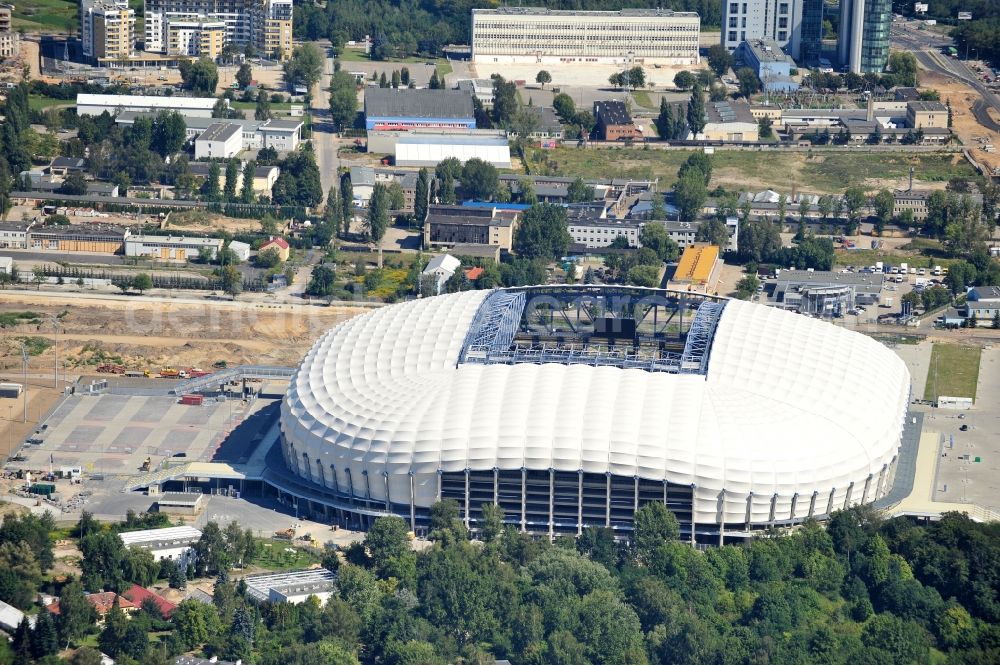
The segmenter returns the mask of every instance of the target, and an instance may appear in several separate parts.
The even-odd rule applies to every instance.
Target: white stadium
[[[467,523],[474,529],[484,504],[499,503],[508,522],[532,533],[577,534],[587,526],[606,526],[627,537],[635,509],[648,501],[665,501],[689,536],[737,532],[797,522],[885,496],[892,485],[909,395],[909,374],[902,360],[875,340],[812,318],[761,305],[666,290],[607,286],[552,286],[464,292],[391,305],[351,319],[330,330],[312,347],[293,378],[281,409],[282,451],[290,471],[346,523],[362,526],[386,512],[403,516],[418,533],[427,527],[429,506],[442,499],[456,499]]]

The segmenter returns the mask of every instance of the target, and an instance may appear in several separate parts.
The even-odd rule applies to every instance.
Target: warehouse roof
[[[753,117],[748,104],[741,102],[735,102],[724,101],[720,102],[712,102],[706,106],[706,119],[708,123],[717,124],[740,123],[745,123],[756,124],[757,120]]]
[[[370,88],[365,91],[365,115],[376,117],[445,118],[460,118],[465,119],[474,117],[472,96],[469,91],[462,90]]]
[[[704,283],[708,281],[719,257],[719,246],[697,243],[686,248],[681,257],[677,268],[674,274],[673,280],[680,282]]]
[[[947,111],[947,107],[942,103],[938,101],[909,101],[907,104],[908,109],[913,110],[915,112],[938,112],[942,113]]]
[[[261,126],[261,130],[268,132],[272,132],[291,133],[299,130],[303,125],[303,121],[289,120],[283,120],[271,119]]]
[[[614,11],[588,11],[566,10],[555,10],[537,7],[501,7],[492,9],[473,9],[473,14],[491,15],[506,15],[565,16],[588,15],[634,17],[668,17],[672,16],[685,17],[698,17],[696,12],[678,12],[660,9],[625,9]]]
[[[152,108],[181,109],[201,110],[212,109],[218,100],[211,97],[202,98],[198,97],[166,96],[116,95],[80,93],[77,96],[77,105],[119,107],[133,107],[144,106]]]

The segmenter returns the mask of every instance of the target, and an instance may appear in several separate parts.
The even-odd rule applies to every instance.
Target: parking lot
[[[105,395],[92,396],[68,396],[30,438],[38,443],[27,443],[21,451],[22,461],[10,463],[11,468],[39,470],[80,467],[86,474],[139,475],[147,456],[153,469],[167,459],[210,460],[232,424],[241,418],[246,407],[239,399],[223,400],[208,399],[200,406],[181,405],[175,396]]]

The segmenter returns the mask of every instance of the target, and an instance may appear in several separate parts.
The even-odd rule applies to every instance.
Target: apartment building
[[[732,52],[742,43],[757,40],[771,40],[778,43],[784,52],[796,60],[811,62],[818,61],[820,55],[823,13],[823,0],[724,0],[722,22],[722,44]]]
[[[198,42],[201,46],[204,28],[194,29],[192,23],[223,24],[223,44],[252,45],[260,54],[285,60],[292,55],[292,0],[145,0],[144,9],[145,28],[144,33],[146,51],[173,54],[172,48],[180,48],[182,44],[190,44],[190,39],[171,41],[172,32],[179,35],[193,32],[198,34]],[[214,24],[204,38],[208,47],[215,43]]]
[[[698,46],[700,19],[697,13],[652,9],[625,9],[617,11],[564,11],[541,8],[503,7],[494,9],[472,9],[472,60],[476,63],[590,63],[636,65],[648,64],[691,65],[699,63]]]
[[[186,55],[196,57],[205,57],[213,60],[221,56],[225,41],[225,23],[220,20],[215,20],[198,18],[189,20],[180,19],[169,21],[167,25],[167,53],[174,55]]]
[[[12,29],[12,16],[15,6],[10,4],[4,4],[0,3],[0,58],[5,58],[16,57],[19,55],[20,43],[20,34]]]
[[[81,45],[84,56],[92,60],[101,61],[127,60],[133,55],[135,48],[135,12],[128,5],[127,0],[81,0],[80,11]]]

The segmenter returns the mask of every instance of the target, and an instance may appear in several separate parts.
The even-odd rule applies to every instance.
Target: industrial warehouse
[[[760,305],[679,291],[605,286],[546,286],[459,293],[398,304],[338,324],[315,344],[295,374],[281,406],[282,454],[315,510],[333,511],[339,520],[363,526],[386,511],[404,517],[418,533],[427,529],[430,505],[444,498],[457,500],[467,525],[476,527],[483,504],[500,504],[509,523],[534,534],[575,534],[590,526],[611,527],[624,538],[631,532],[633,511],[647,502],[666,502],[692,540],[729,529],[747,534],[767,526],[792,524],[884,497],[892,488],[909,396],[909,370],[894,353],[870,338],[814,319]]]

